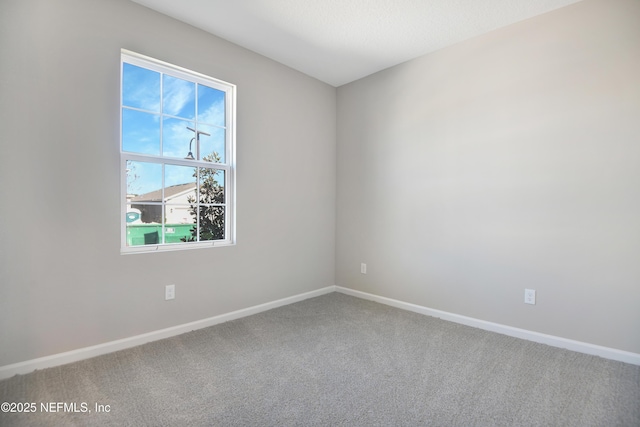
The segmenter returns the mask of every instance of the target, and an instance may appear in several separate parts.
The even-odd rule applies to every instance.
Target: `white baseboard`
[[[267,303],[266,303],[220,315],[209,318],[135,336],[92,346],[8,365],[0,367],[0,380],[19,374],[26,374],[38,369],[43,369],[78,361],[159,340],[244,317],[332,292],[336,290],[335,285],[320,289]]]
[[[0,380],[19,374],[26,374],[38,369],[48,368],[78,361],[170,337],[233,320],[336,291],[341,293],[429,316],[489,331],[570,350],[636,365],[640,365],[640,354],[605,347],[517,328],[429,308],[338,286],[329,286],[321,289],[266,303],[197,321],[114,341],[17,363],[0,367]]]
[[[425,315],[501,334],[578,352],[636,365],[640,365],[640,354],[615,349],[568,339],[504,325],[486,321],[438,310],[380,296],[347,288],[336,286],[336,291],[345,294]]]

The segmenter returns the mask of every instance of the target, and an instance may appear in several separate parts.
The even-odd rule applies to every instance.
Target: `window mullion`
[[[161,240],[162,244],[165,244],[165,232],[166,226],[165,222],[166,214],[166,206],[165,187],[166,189],[165,180],[165,174],[166,176],[165,168],[166,164],[163,163],[162,166],[162,196],[161,200],[162,204],[161,213],[162,217],[161,218],[161,230],[162,236]]]
[[[126,160],[155,163],[168,164],[183,166],[198,167],[209,169],[213,169],[222,170],[226,172],[230,171],[231,167],[229,164],[223,163],[201,162],[194,160],[188,160],[184,159],[151,155],[145,155],[128,152],[122,152],[122,156]]]
[[[199,242],[201,234],[200,229],[200,211],[201,213],[200,206],[200,187],[201,183],[200,174],[201,169],[198,166],[196,169],[196,241]]]
[[[164,156],[164,98],[163,100],[164,94],[164,73],[161,72],[160,75],[160,107],[159,105],[160,111],[159,119],[160,121],[160,156]]]

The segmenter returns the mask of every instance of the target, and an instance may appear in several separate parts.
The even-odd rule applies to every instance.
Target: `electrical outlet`
[[[536,301],[536,291],[531,289],[525,289],[525,296],[524,301],[526,304],[530,304],[535,305]]]
[[[366,263],[361,263],[361,274],[367,274],[367,267]]]
[[[173,284],[171,285],[167,285],[165,288],[165,300],[171,300],[175,298],[175,285]]]

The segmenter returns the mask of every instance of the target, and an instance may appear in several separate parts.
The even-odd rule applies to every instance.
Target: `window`
[[[207,247],[234,244],[235,116],[235,86],[176,66],[123,50],[121,57],[121,188],[122,253]]]

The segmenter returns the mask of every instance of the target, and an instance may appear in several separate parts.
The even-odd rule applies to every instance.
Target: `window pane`
[[[165,243],[178,243],[190,241],[195,241],[196,232],[195,230],[196,224],[195,217],[196,207],[189,205],[167,205],[165,209],[166,224],[165,225]]]
[[[225,199],[224,187],[225,185],[225,171],[209,168],[200,168],[199,185],[200,203],[215,204],[225,204]]]
[[[165,190],[164,195],[166,204],[174,204],[189,205],[196,202],[196,168],[187,166],[169,165],[165,165]]]
[[[160,73],[132,65],[127,63],[123,63],[122,92],[122,104],[126,106],[143,109],[155,112],[160,112]]]
[[[195,83],[167,75],[163,75],[163,114],[176,116],[191,120],[195,119]]]
[[[188,225],[188,227],[183,227],[181,236],[187,235],[191,236],[190,230],[191,226],[195,226],[195,205],[180,205],[168,204],[165,209],[166,227],[170,227],[176,225]],[[172,233],[177,234],[176,229]]]
[[[163,120],[163,128],[162,132],[163,138],[163,156],[181,158],[185,158],[190,151],[196,157],[196,146],[195,139],[191,145],[190,141],[195,135],[193,131],[190,131],[187,127],[195,128],[194,122],[165,117]]]
[[[127,188],[127,202],[162,202],[162,197],[161,189],[162,187],[162,164],[133,161],[126,161]]]
[[[202,85],[198,83],[198,121],[218,126],[226,126],[225,115],[225,92]]]
[[[133,246],[157,244],[162,243],[162,224],[158,222],[162,216],[162,206],[140,203],[134,203],[127,205],[126,222],[126,226],[127,246]]]
[[[160,119],[158,115],[127,109],[122,109],[122,150],[135,153],[156,155],[160,155]]]
[[[127,246],[153,245],[162,243],[162,224],[127,224]]]
[[[199,238],[200,241],[220,240],[224,239],[224,224],[225,222],[224,207],[218,206],[199,206],[199,219],[200,223]]]
[[[226,163],[225,154],[225,130],[221,128],[203,125],[199,125],[198,130],[208,133],[211,136],[207,136],[201,133],[200,140],[200,153],[202,161],[208,161],[216,163]]]

